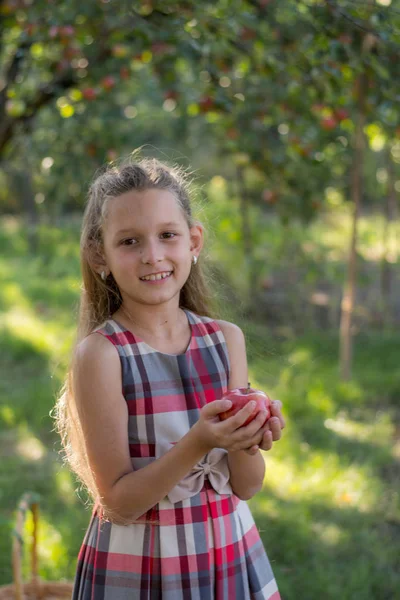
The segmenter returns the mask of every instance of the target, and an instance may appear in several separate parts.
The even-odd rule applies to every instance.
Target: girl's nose
[[[147,264],[154,264],[162,260],[163,260],[163,256],[162,249],[159,244],[155,241],[148,241],[143,245],[141,253],[141,257],[142,263]]]

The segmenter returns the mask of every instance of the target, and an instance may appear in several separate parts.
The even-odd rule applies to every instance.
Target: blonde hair
[[[190,203],[190,182],[184,170],[176,166],[170,166],[155,159],[144,158],[139,160],[132,158],[118,165],[109,165],[91,184],[83,217],[80,246],[82,281],[77,333],[70,366],[64,385],[53,409],[56,430],[61,437],[63,457],[93,501],[99,503],[106,514],[106,507],[102,506],[101,499],[89,464],[84,437],[73,392],[73,373],[75,349],[79,342],[101,325],[121,306],[122,301],[117,284],[111,274],[104,282],[94,269],[93,257],[102,251],[102,229],[107,216],[107,201],[131,190],[142,191],[154,188],[171,192],[175,197],[189,228],[195,224]],[[201,258],[191,272],[180,293],[180,306],[198,314],[215,318],[216,314],[217,299],[210,293],[212,278],[210,271],[205,273]]]

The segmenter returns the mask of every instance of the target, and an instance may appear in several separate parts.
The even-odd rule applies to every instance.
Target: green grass
[[[246,321],[239,316],[239,322],[246,334],[251,382],[283,402],[287,425],[282,439],[265,457],[267,467],[264,488],[250,503],[285,600],[374,600],[395,600],[400,597],[400,561],[398,547],[400,528],[399,478],[400,474],[400,372],[398,368],[400,337],[395,333],[361,333],[356,336],[353,381],[345,384],[338,380],[337,358],[338,338],[336,333],[312,331],[297,337],[289,325],[274,334],[262,323]],[[0,290],[0,371],[5,374],[0,384],[0,585],[11,581],[11,536],[17,502],[24,491],[31,490],[41,494],[39,549],[39,568],[41,577],[54,580],[73,578],[79,549],[90,515],[75,492],[75,479],[61,464],[58,454],[59,444],[49,415],[68,363],[68,356],[74,335],[74,324],[79,288],[79,275],[76,228],[61,230],[42,228],[38,252],[31,256],[17,223],[7,222],[0,230],[0,273],[3,284]],[[313,243],[326,239],[322,223],[318,223],[319,233]],[[24,574],[28,574],[28,554],[24,549]],[[28,519],[26,536],[30,534],[33,523]]]
[[[272,559],[283,597],[288,599],[351,598],[363,599],[400,598],[398,536],[400,532],[400,498],[398,484],[400,473],[400,413],[398,402],[400,395],[400,376],[397,364],[400,348],[399,336],[376,334],[356,339],[354,377],[351,383],[339,383],[337,376],[337,337],[315,334],[277,344],[269,340],[268,331],[260,325],[249,324],[246,328],[250,359],[250,375],[254,383],[284,401],[287,428],[280,443],[265,456],[267,471],[263,492],[250,502]]]

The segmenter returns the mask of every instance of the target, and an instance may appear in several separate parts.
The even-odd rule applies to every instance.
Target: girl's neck
[[[170,308],[165,308],[162,310],[154,310],[154,308],[144,310],[135,308],[126,309],[125,305],[121,305],[117,312],[112,315],[125,326],[141,337],[147,337],[156,340],[173,340],[183,328],[188,326],[186,316],[183,310],[177,307],[176,312]]]

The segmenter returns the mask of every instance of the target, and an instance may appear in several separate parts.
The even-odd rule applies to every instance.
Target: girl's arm
[[[230,472],[230,483],[235,494],[243,500],[247,500],[261,490],[263,483],[265,472],[265,463],[262,454],[258,451],[251,455],[242,450],[237,451],[228,453],[228,461]],[[230,368],[229,389],[241,387],[246,388],[248,384],[248,373],[245,340],[242,330],[237,325],[224,321],[217,321],[221,328],[227,344],[231,370]],[[270,437],[270,444],[272,445],[272,434],[267,427],[263,427],[267,432],[264,437],[264,441]],[[262,425],[265,416],[259,415],[259,419]],[[260,433],[260,439],[259,444],[263,440]]]
[[[230,419],[220,422],[217,415],[230,407],[230,402],[223,400],[213,401],[202,408],[199,420],[175,446],[159,459],[140,469],[134,471],[130,458],[128,432],[128,407],[121,391],[121,369],[119,356],[114,346],[100,334],[94,334],[89,336],[78,345],[73,369],[74,393],[80,422],[84,435],[87,457],[106,515],[114,522],[124,524],[134,521],[165,497],[175,485],[179,483],[202,457],[215,446],[235,450],[249,447],[259,440],[259,425],[252,423],[238,430],[248,417],[252,409],[245,407]],[[245,462],[257,463],[256,457],[244,457]]]

